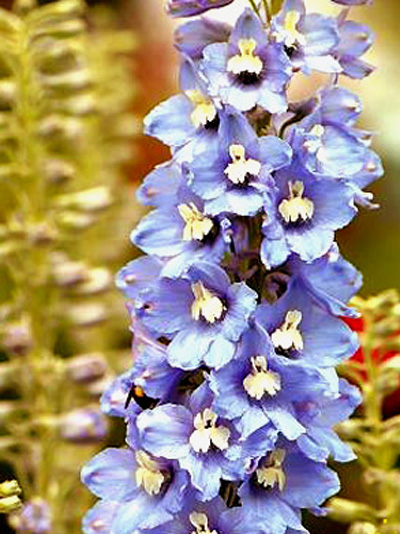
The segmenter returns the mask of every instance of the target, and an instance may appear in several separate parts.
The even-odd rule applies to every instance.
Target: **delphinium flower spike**
[[[369,135],[355,127],[362,107],[356,95],[338,85],[341,75],[361,78],[373,71],[360,58],[371,44],[371,32],[350,20],[348,6],[337,18],[307,12],[304,0],[250,2],[233,26],[204,17],[190,20],[176,30],[176,45],[181,54],[181,93],[156,107],[145,119],[145,131],[171,147],[172,159],[149,174],[137,193],[141,203],[154,208],[132,233],[132,242],[149,255],[130,262],[117,275],[117,285],[125,292],[132,321],[134,362],[132,368],[116,380],[101,398],[104,412],[127,420],[127,447],[103,451],[84,467],[81,478],[101,500],[84,518],[85,534],[162,534],[169,531],[185,534],[230,534],[241,531],[268,534],[291,534],[305,531],[301,521],[301,509],[324,513],[323,503],[340,489],[337,475],[326,464],[330,457],[342,462],[354,459],[354,453],[336,434],[332,427],[348,418],[360,401],[359,390],[337,375],[335,367],[355,353],[359,340],[342,318],[354,318],[358,313],[347,304],[361,286],[361,274],[340,256],[334,233],[351,222],[359,206],[374,207],[371,194],[363,189],[383,173],[379,158],[369,147]],[[299,71],[308,74],[315,69],[329,74],[328,83],[305,102],[288,102],[288,86]],[[231,2],[174,0],[167,3],[169,14],[190,17]]]

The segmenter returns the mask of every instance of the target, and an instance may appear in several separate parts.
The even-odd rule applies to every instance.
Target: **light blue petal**
[[[182,406],[171,404],[166,404],[157,407],[152,410],[146,410],[139,415],[136,421],[140,439],[144,448],[154,455],[170,459],[176,459],[181,458],[188,454],[189,450],[189,439],[193,426],[193,417],[189,410]]]

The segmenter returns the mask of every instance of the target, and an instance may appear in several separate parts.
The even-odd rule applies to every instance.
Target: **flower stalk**
[[[176,45],[182,56],[180,92],[154,108],[144,120],[144,131],[170,147],[172,159],[150,172],[137,192],[140,202],[153,208],[131,233],[132,243],[146,254],[123,267],[117,275],[117,285],[127,296],[133,335],[133,366],[113,382],[100,399],[104,413],[126,421],[126,447],[104,449],[84,466],[81,479],[100,500],[83,518],[84,534],[157,534],[167,532],[202,534],[291,534],[303,531],[301,509],[325,514],[324,502],[340,489],[338,477],[328,465],[329,457],[345,463],[356,458],[351,447],[340,440],[332,427],[348,418],[361,401],[359,389],[337,375],[335,368],[356,352],[359,340],[343,319],[358,316],[349,302],[361,286],[361,274],[340,255],[334,234],[354,219],[358,205],[373,208],[371,195],[362,189],[383,173],[379,158],[364,142],[364,134],[355,127],[362,108],[358,97],[338,84],[342,75],[361,79],[373,70],[360,58],[370,45],[368,32],[363,27],[365,47],[353,46],[361,29],[357,23],[307,12],[303,0],[249,2],[233,26],[203,17],[186,22],[176,30]],[[315,70],[331,74],[328,84],[304,102],[290,102],[287,90],[299,71],[307,75]],[[174,16],[195,16],[233,2],[227,0],[168,0],[166,9]],[[345,503],[347,518],[356,510],[361,518],[370,507]],[[370,395],[370,416],[377,420],[376,398]]]
[[[17,532],[61,534],[77,530],[81,513],[76,503],[76,469],[106,435],[107,424],[99,409],[92,404],[102,391],[101,381],[112,374],[115,325],[120,316],[111,291],[111,265],[117,255],[104,254],[105,244],[112,235],[111,226],[121,224],[119,214],[125,193],[122,177],[123,166],[130,156],[135,127],[123,128],[130,118],[129,106],[133,95],[129,58],[136,44],[126,32],[113,29],[108,16],[99,23],[81,0],[60,0],[43,6],[31,1],[15,1],[12,11],[0,9],[1,65],[0,87],[2,136],[0,152],[0,258],[0,347],[1,432],[0,458],[9,464],[22,487],[24,506],[9,519]],[[18,494],[8,497],[1,510],[11,512],[19,502]],[[96,326],[108,320],[109,335],[99,336]],[[101,355],[93,353],[85,358],[87,352],[97,348]],[[80,363],[79,373],[73,365],[76,357]],[[78,491],[79,498],[83,509],[85,496]],[[92,337],[97,339],[97,345],[89,344]],[[113,85],[106,78],[113,75]]]

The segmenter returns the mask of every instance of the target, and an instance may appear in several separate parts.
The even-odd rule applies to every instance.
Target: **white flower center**
[[[149,495],[158,495],[165,480],[165,477],[160,468],[157,462],[152,459],[146,452],[140,450],[135,453],[137,463],[139,464],[139,468],[136,471],[135,475],[137,484],[143,488]]]
[[[226,308],[225,307],[221,299],[215,295],[209,290],[205,288],[201,282],[197,282],[191,285],[195,298],[191,308],[192,319],[199,320],[201,316],[209,323],[213,323],[221,318]]]
[[[245,72],[257,75],[260,75],[263,69],[263,61],[254,53],[256,49],[257,45],[256,41],[251,38],[249,39],[240,39],[238,43],[239,51],[240,53],[230,58],[227,64],[227,70],[233,74],[238,75]]]
[[[210,100],[198,90],[189,90],[185,92],[187,96],[191,101],[194,106],[194,109],[191,114],[190,117],[192,124],[197,128],[202,126],[204,127],[207,123],[211,122],[215,119],[217,115],[217,111],[214,105],[211,100]]]
[[[289,182],[288,181],[289,193],[289,198],[282,200],[278,208],[281,215],[284,219],[286,223],[296,222],[300,219],[304,221],[311,219],[314,213],[314,203],[309,199],[303,197],[304,189],[304,185],[302,181]]]
[[[246,376],[243,382],[244,388],[250,397],[260,400],[265,394],[272,396],[277,395],[275,394],[281,390],[281,382],[280,375],[272,371],[268,371],[267,366],[267,359],[263,356],[257,356],[252,358],[251,357],[252,369],[250,374]]]
[[[193,432],[190,437],[190,444],[194,451],[197,452],[207,453],[212,445],[221,450],[224,450],[228,448],[228,442],[230,435],[229,429],[225,427],[216,425],[217,419],[217,415],[211,410],[208,408],[195,416],[194,423],[195,430]]]
[[[243,184],[248,176],[258,176],[260,173],[262,165],[259,161],[252,159],[246,159],[245,154],[245,148],[239,144],[232,144],[229,148],[229,152],[232,162],[226,168],[224,172],[232,183],[237,184]]]
[[[186,241],[197,240],[201,241],[212,230],[213,226],[212,220],[201,213],[197,208],[193,202],[189,204],[182,204],[178,205],[178,211],[185,223],[183,234],[183,240]]]
[[[298,328],[302,320],[302,313],[297,310],[291,310],[287,312],[284,323],[272,333],[271,338],[273,344],[275,348],[279,348],[286,350],[294,349],[297,351],[303,350],[304,344],[302,335]]]
[[[256,475],[258,483],[265,488],[273,488],[278,485],[279,490],[283,491],[286,481],[286,477],[282,467],[286,455],[286,451],[282,449],[277,449],[272,452],[264,462],[262,467],[261,467],[256,470]]]
[[[294,10],[287,12],[284,23],[283,38],[284,36],[284,43],[288,48],[298,45],[304,46],[306,43],[306,38],[302,33],[298,31],[297,26],[300,19],[300,13]]]
[[[208,525],[208,518],[206,514],[197,512],[192,512],[189,517],[190,523],[197,529],[190,534],[219,534],[215,529],[211,531]]]

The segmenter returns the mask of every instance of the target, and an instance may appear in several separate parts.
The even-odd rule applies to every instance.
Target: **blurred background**
[[[377,71],[364,81],[345,81],[346,85],[362,97],[365,109],[360,126],[376,133],[373,143],[374,149],[382,156],[386,173],[385,177],[372,186],[376,202],[382,206],[378,211],[363,211],[350,227],[340,232],[338,238],[343,253],[364,275],[363,295],[369,295],[391,287],[400,288],[397,265],[400,260],[400,242],[398,233],[400,226],[400,188],[398,184],[398,176],[400,172],[400,151],[398,147],[398,133],[400,129],[400,98],[397,85],[400,81],[400,70],[398,56],[400,45],[400,35],[398,23],[400,12],[400,2],[396,0],[375,0],[374,5],[357,7],[352,10],[351,19],[370,24],[376,35],[376,44],[364,59],[377,66]],[[89,5],[104,4],[113,11],[116,26],[133,33],[135,45],[129,59],[129,67],[135,92],[129,110],[139,133],[141,120],[155,105],[178,91],[178,56],[173,47],[173,28],[178,23],[167,18],[163,8],[163,0],[120,0],[101,2],[90,0]],[[134,256],[134,251],[129,244],[129,232],[134,223],[143,213],[143,209],[137,205],[134,194],[136,186],[153,167],[169,158],[169,152],[162,144],[137,133],[131,141],[131,159],[124,164],[124,188],[126,200],[122,221],[110,237],[108,246],[119,251],[112,259],[111,265],[114,270]],[[119,325],[113,343],[120,351],[129,347],[128,322],[123,297],[115,293],[115,305],[120,308]],[[354,466],[340,467],[346,496],[356,495],[359,500],[359,475]],[[345,528],[324,519],[306,518],[307,524],[313,534],[337,534],[345,532]],[[309,79],[299,79],[291,89],[293,97],[302,98],[316,84],[322,84],[325,78],[317,75]],[[238,0],[233,4],[211,15],[227,21],[233,21],[247,0]],[[306,0],[308,10],[337,14],[339,7],[328,0]],[[115,428],[108,442],[115,444],[121,443],[121,429]],[[0,534],[12,532],[0,516]],[[8,9],[10,2],[0,1],[0,6]],[[396,412],[400,403],[391,410]]]

